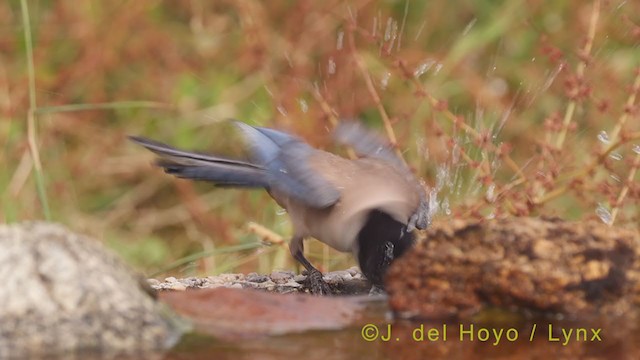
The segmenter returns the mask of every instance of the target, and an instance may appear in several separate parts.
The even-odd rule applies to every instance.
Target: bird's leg
[[[325,295],[332,294],[328,284],[323,279],[322,273],[311,264],[305,257],[303,253],[303,237],[299,236],[294,236],[290,242],[289,246],[291,254],[298,262],[304,266],[308,273],[307,278],[309,282],[311,293],[315,295]]]
[[[386,271],[391,264],[394,259],[394,253],[393,255],[394,248],[394,244],[391,242],[385,242],[384,247],[384,254],[380,264],[380,268],[386,273]],[[370,296],[377,295],[386,294],[384,288],[380,285],[372,284],[369,294]]]

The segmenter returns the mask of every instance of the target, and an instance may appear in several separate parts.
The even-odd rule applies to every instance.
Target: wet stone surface
[[[188,289],[231,288],[254,289],[277,293],[308,293],[309,289],[306,275],[283,270],[273,272],[267,275],[254,273],[244,274],[223,274],[201,278],[191,277],[183,278],[167,277],[162,281],[155,279],[148,279],[149,286],[157,290],[172,290],[183,291]],[[353,295],[368,294],[371,286],[356,266],[346,270],[340,270],[323,274],[324,279],[336,295]]]

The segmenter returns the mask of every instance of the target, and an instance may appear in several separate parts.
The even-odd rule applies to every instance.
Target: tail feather
[[[159,142],[141,137],[130,136],[130,140],[145,147],[159,156],[156,165],[164,168],[165,172],[180,178],[208,181],[213,183],[217,186],[234,187],[268,187],[268,180],[264,168],[258,165],[245,161],[195,153],[179,150]]]

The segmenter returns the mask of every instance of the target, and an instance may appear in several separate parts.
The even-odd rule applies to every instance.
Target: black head
[[[379,210],[373,210],[369,214],[363,227],[358,234],[357,240],[359,245],[359,250],[358,259],[360,267],[363,273],[371,283],[378,286],[382,286],[383,279],[387,269],[393,260],[400,256],[412,246],[415,238],[413,232],[406,232],[407,226],[394,219],[389,215]]]

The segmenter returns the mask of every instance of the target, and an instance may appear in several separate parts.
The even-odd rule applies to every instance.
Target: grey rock
[[[74,354],[90,352],[127,353],[166,348],[177,341],[179,333],[167,313],[149,294],[147,283],[131,271],[126,264],[96,241],[74,233],[60,225],[42,222],[32,222],[10,225],[0,225],[0,276],[3,280],[0,292],[0,358],[15,357],[33,357],[56,354]]]

